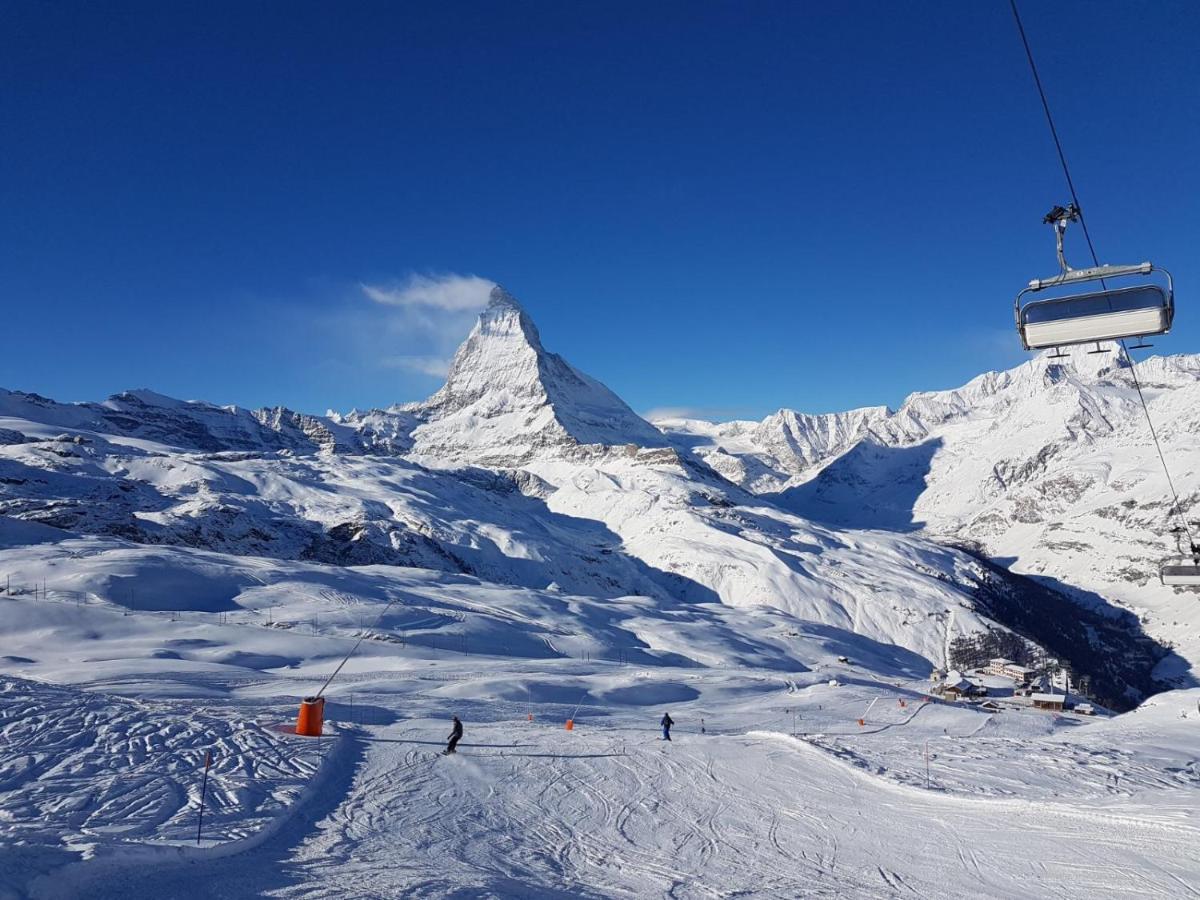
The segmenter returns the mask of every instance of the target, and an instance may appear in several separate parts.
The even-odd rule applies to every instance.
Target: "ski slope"
[[[61,548],[56,564],[75,573],[82,597],[0,597],[5,656],[0,719],[0,897],[62,898],[219,897],[946,897],[1190,897],[1200,890],[1200,770],[1196,753],[1200,690],[1161,693],[1125,716],[1093,719],[1013,708],[998,713],[926,700],[927,663],[913,653],[773,610],[702,604],[663,605],[645,596],[606,600],[492,584],[438,572],[374,566],[344,569],[165,548],[112,547],[90,538]],[[328,690],[326,738],[310,741],[286,733],[300,698],[317,690],[365,628],[368,638]],[[118,574],[139,587],[123,605],[83,590]],[[158,608],[150,584],[166,570],[189,609]],[[202,843],[195,846],[203,754],[213,752]],[[453,713],[467,724],[459,756],[440,756]],[[677,723],[672,743],[659,741],[656,723],[668,709]],[[51,552],[57,545],[43,542],[5,551],[23,556]],[[390,598],[400,600],[372,627]]]
[[[644,717],[582,723],[570,734],[557,721],[471,721],[457,757],[439,755],[447,723],[423,717],[351,728],[324,792],[260,847],[218,860],[163,860],[150,870],[138,859],[44,883],[42,896],[79,897],[181,896],[204,897],[259,896],[299,898],[422,896],[495,897],[923,897],[1190,897],[1200,893],[1194,850],[1200,830],[1194,795],[1154,792],[1092,800],[1054,796],[1051,782],[1027,784],[1024,798],[985,798],[943,789],[935,778],[931,790],[895,782],[776,730],[701,734],[684,711],[671,744],[657,740],[649,711]],[[965,734],[939,743],[969,743]]]

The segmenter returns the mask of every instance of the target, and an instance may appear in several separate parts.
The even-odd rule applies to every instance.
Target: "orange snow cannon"
[[[573,719],[567,719],[565,725],[565,729],[571,732],[574,728],[574,723]]]
[[[296,727],[296,734],[304,736],[321,737],[323,730],[324,697],[307,697],[302,700],[299,710]]]

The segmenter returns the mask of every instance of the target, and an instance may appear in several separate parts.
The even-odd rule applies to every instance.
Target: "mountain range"
[[[280,407],[252,411],[131,390],[98,403],[62,404],[31,393],[0,391],[0,516],[77,533],[112,536],[136,545],[186,546],[249,557],[304,560],[343,566],[382,564],[467,574],[490,581],[602,599],[640,595],[669,604],[715,604],[770,611],[910,651],[942,666],[954,636],[1007,625],[995,602],[997,570],[1024,574],[1108,621],[1132,621],[1177,654],[1164,654],[1157,674],[1177,680],[1200,658],[1196,594],[1164,588],[1156,580],[1156,564],[1170,551],[1166,520],[1168,494],[1123,353],[1035,359],[1011,371],[984,374],[958,390],[913,394],[897,411],[876,407],[824,416],[783,410],[759,422],[646,421],[605,386],[545,349],[533,321],[513,297],[499,287],[453,359],[445,385],[426,401],[317,417]],[[1195,440],[1200,419],[1200,357],[1183,356],[1145,360],[1137,369],[1180,493],[1193,500],[1200,485]],[[671,650],[672,627],[662,624],[662,649]]]

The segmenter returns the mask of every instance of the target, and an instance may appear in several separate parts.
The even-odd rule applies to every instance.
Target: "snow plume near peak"
[[[474,275],[447,274],[433,275],[414,274],[389,283],[358,283],[359,291],[370,303],[358,302],[346,322],[358,357],[371,359],[380,368],[406,371],[430,378],[445,378],[454,349],[469,331],[478,314],[487,306],[496,286],[491,280]]]
[[[411,307],[424,307],[451,312],[475,312],[485,307],[497,286],[494,282],[478,276],[450,274],[432,276],[413,274],[403,281],[389,285],[375,285],[363,283],[360,286],[365,296],[374,302],[390,306]]]

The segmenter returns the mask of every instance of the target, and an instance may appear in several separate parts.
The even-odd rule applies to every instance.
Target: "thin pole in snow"
[[[580,701],[578,702],[572,715],[570,718],[574,720],[576,716],[578,711],[587,695],[587,691],[585,690],[581,697]]]
[[[204,773],[202,783],[202,793],[201,793],[196,842],[198,846],[201,841],[201,832],[208,774],[211,763],[211,751],[206,751]]]
[[[928,738],[925,741],[924,751],[926,768],[926,775],[925,784],[927,791],[929,788],[930,777],[929,758],[929,753]]]

